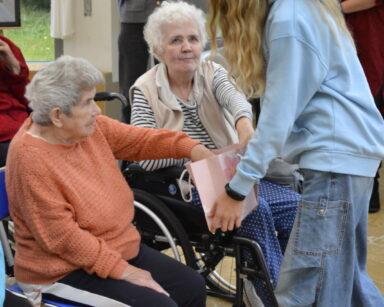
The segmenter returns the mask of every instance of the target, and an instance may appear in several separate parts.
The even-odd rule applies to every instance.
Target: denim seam
[[[317,283],[315,298],[316,296],[316,302],[319,299],[323,284],[324,278],[324,272],[325,274],[324,265],[324,260],[325,258],[324,253],[321,257],[320,266],[320,270],[318,284]]]

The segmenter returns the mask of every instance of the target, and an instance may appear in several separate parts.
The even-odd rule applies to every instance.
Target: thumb
[[[208,215],[206,216],[211,218],[215,215],[216,209],[217,205],[216,207],[216,201],[210,210],[207,214]]]

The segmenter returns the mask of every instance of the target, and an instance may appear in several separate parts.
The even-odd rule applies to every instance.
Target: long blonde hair
[[[208,23],[208,31],[212,44],[212,51],[215,52],[217,48],[216,41],[216,37],[219,29],[221,30],[224,46],[223,54],[229,64],[229,74],[236,77],[236,82],[249,98],[259,97],[265,90],[266,82],[265,61],[262,48],[265,22],[269,12],[268,0],[209,0],[210,12]],[[334,20],[337,26],[345,32],[352,39],[346,25],[344,17],[341,12],[339,0],[312,0],[325,12],[327,12]],[[332,28],[328,21],[325,22]],[[325,13],[321,16],[325,19]]]

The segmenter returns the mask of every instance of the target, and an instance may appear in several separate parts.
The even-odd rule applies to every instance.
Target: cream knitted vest
[[[198,113],[202,123],[215,145],[219,148],[238,142],[238,138],[236,133],[234,120],[230,113],[219,105],[212,91],[212,86],[215,70],[219,68],[219,65],[210,61],[202,61],[195,73],[192,93],[198,107]],[[133,90],[136,88],[140,90],[146,98],[155,115],[156,124],[158,128],[166,128],[171,130],[182,131],[184,119],[181,107],[175,96],[170,89],[167,77],[167,73],[165,64],[161,63],[152,68],[140,77],[130,89],[129,94],[131,105],[133,102]]]

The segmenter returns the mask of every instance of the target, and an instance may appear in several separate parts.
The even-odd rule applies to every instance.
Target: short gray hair
[[[163,1],[161,6],[156,9],[149,17],[144,29],[144,37],[150,49],[150,53],[154,55],[154,48],[155,48],[162,53],[163,35],[163,25],[175,25],[189,21],[196,22],[199,32],[200,40],[204,49],[207,39],[207,35],[205,27],[206,22],[203,11],[195,7],[195,6],[182,1],[174,2]]]
[[[88,61],[82,58],[76,58],[68,55],[59,57],[58,59],[48,64],[38,71],[26,88],[26,97],[30,102],[29,106],[33,111],[32,116],[32,120],[37,123],[46,126],[50,125],[51,121],[49,117],[50,111],[54,108],[60,108],[66,115],[70,116],[72,106],[76,104],[80,99],[83,92],[98,86],[104,83],[104,77],[100,71]]]

